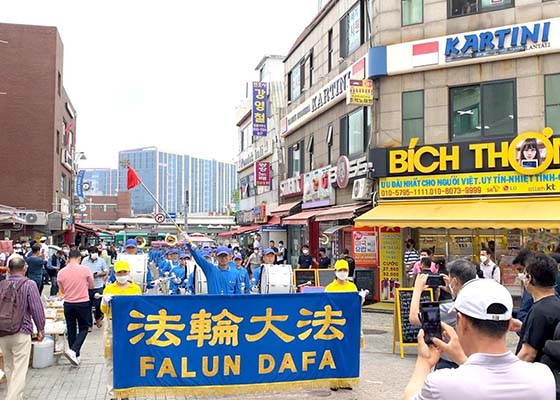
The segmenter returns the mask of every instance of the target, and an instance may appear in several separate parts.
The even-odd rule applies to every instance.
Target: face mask
[[[480,261],[483,263],[487,261],[487,257],[485,256],[480,256]]]
[[[348,277],[348,271],[337,271],[336,273],[336,277],[341,280],[346,280]]]
[[[64,248],[63,252],[66,256],[67,255],[69,254],[69,250],[65,249]]]
[[[123,284],[127,282],[128,281],[130,277],[129,275],[124,275],[126,276],[116,276],[116,279],[118,283]]]
[[[282,248],[283,246],[283,244],[279,244],[279,248]]]
[[[98,254],[94,253],[90,255],[90,259],[92,260],[96,260],[98,258]]]
[[[87,256],[88,254],[88,252],[86,251],[82,251],[81,254],[83,257]]]
[[[306,255],[309,253],[309,250],[302,250],[302,252],[305,256]]]
[[[257,249],[255,249],[254,252],[256,254],[260,251]]]

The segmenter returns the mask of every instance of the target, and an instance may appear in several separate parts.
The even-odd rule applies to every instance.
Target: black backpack
[[[23,304],[19,303],[18,292],[28,279],[22,277],[19,281],[7,280],[0,282],[0,337],[12,335],[17,333],[20,331],[23,320],[25,310],[23,308]]]

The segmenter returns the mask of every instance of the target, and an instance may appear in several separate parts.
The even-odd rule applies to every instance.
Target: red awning
[[[82,232],[87,233],[103,233],[108,234],[114,236],[114,232],[104,229],[94,225],[76,222],[75,225],[75,229]]]
[[[275,208],[270,211],[270,214],[273,216],[283,217],[289,215],[291,210],[295,208],[301,204],[301,201],[296,202],[283,204],[282,204]]]
[[[260,225],[254,225],[252,226],[247,226],[241,227],[236,230],[229,231],[220,233],[218,236],[222,238],[230,237],[236,235],[250,232],[259,230]]]
[[[304,211],[282,219],[283,224],[286,225],[304,225],[308,223],[308,219],[318,214],[321,210],[307,210],[309,211]]]
[[[279,216],[275,215],[273,215],[273,216],[269,218],[267,225],[281,225],[281,218]]]
[[[330,208],[322,210],[315,215],[315,220],[319,222],[324,221],[328,221],[345,220],[352,219],[358,214],[360,214],[359,210],[364,208],[363,212],[365,212],[367,208],[371,208],[371,206],[366,204],[353,204],[351,205],[344,205]]]

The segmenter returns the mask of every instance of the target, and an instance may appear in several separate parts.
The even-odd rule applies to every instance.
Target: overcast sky
[[[64,44],[64,85],[78,113],[77,134],[77,150],[85,152],[88,160],[81,163],[81,167],[117,167],[118,150],[155,145],[164,150],[231,162],[235,156],[236,142],[235,109],[245,94],[245,82],[256,79],[254,69],[264,54],[286,54],[299,35],[317,12],[317,0],[247,0],[183,1],[101,0],[88,2],[64,0],[18,0],[3,2],[0,22],[39,25],[57,26]]]

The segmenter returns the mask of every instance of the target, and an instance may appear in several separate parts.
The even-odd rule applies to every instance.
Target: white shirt
[[[260,249],[260,240],[259,242],[256,238],[253,243],[253,249],[258,248]]]
[[[446,400],[470,400],[474,399],[495,400],[556,400],[556,386],[554,377],[550,369],[546,365],[538,363],[528,363],[520,360],[511,352],[499,355],[477,353],[470,356],[465,363],[456,369],[443,369],[433,372],[428,375],[420,392],[412,399],[417,400]]]
[[[496,264],[493,261],[489,260],[488,265],[482,263],[481,262],[480,267],[483,273],[483,277],[487,279],[493,279],[497,281],[499,283],[501,283],[500,274],[500,268],[496,266]],[[496,267],[493,276],[492,275],[492,270],[493,272],[494,267]]]
[[[47,260],[49,255],[49,248],[47,244],[45,243],[41,243],[41,254],[42,254],[44,259]]]

